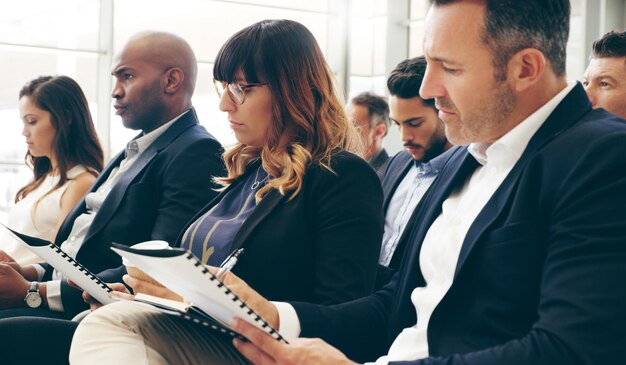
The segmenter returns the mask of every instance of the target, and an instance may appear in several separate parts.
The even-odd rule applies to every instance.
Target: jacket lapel
[[[523,154],[475,220],[470,227],[464,241],[456,267],[455,276],[459,273],[476,243],[504,210],[505,206],[512,195],[527,164],[544,145],[580,119],[583,115],[591,110],[591,105],[581,85],[577,84],[550,115],[531,139]]]
[[[422,242],[432,223],[440,215],[442,203],[452,191],[462,186],[478,165],[477,161],[469,154],[466,147],[453,147],[445,153],[447,161],[444,167],[427,192],[418,206],[416,215],[412,225],[406,227],[405,231],[411,229],[408,234],[406,252],[401,262],[397,287],[401,290],[396,290],[390,317],[389,335],[391,341],[404,328],[415,324],[415,311],[412,306],[410,296],[414,288],[425,285],[419,263],[419,258]]]
[[[393,157],[387,169],[387,172],[383,178],[382,184],[384,195],[384,211],[386,212],[393,194],[406,174],[413,165],[413,161],[410,155],[406,151],[402,151]]]
[[[105,199],[101,208],[96,215],[85,239],[85,243],[92,237],[98,233],[110,220],[119,206],[129,186],[135,179],[149,164],[156,155],[163,149],[169,145],[182,133],[189,128],[197,124],[196,111],[192,108],[182,116],[162,134],[144,151],[139,155],[137,159],[115,184]]]
[[[410,239],[411,229],[407,229],[406,227],[412,227],[419,223],[418,216],[420,216],[421,208],[427,199],[422,198],[411,214],[411,215],[401,235],[389,266],[390,267],[395,269],[399,267],[406,247]],[[444,153],[431,160],[431,166],[438,171],[437,175],[441,174],[443,170],[454,155],[453,153]],[[412,157],[408,162],[408,168],[414,167]],[[426,196],[425,192],[424,196]]]
[[[250,235],[256,226],[268,216],[273,210],[284,198],[276,189],[272,189],[266,194],[253,211],[251,215],[246,219],[237,233],[233,241],[231,251],[235,251],[241,247],[247,242]]]
[[[71,232],[74,223],[77,217],[84,213],[87,210],[85,198],[87,194],[95,191],[107,180],[112,170],[118,166],[124,157],[124,151],[122,151],[113,158],[100,174],[88,192],[82,198],[70,212],[64,220],[55,239],[55,243],[60,246],[67,238]]]

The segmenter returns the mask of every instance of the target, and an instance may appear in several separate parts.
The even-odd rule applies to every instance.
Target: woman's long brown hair
[[[66,76],[41,76],[27,83],[19,93],[19,98],[26,97],[39,108],[49,112],[51,116],[51,123],[55,130],[55,135],[52,146],[53,153],[57,161],[57,172],[60,177],[58,182],[46,195],[63,186],[68,180],[67,174],[68,170],[77,165],[84,165],[90,173],[96,177],[103,167],[103,152],[96,134],[86,97],[78,84],[72,79]],[[34,176],[32,180],[18,191],[15,198],[16,202],[24,198],[41,184],[48,175],[53,172],[50,159],[45,156],[34,157],[28,150],[25,157],[26,164],[32,168]]]
[[[213,73],[216,80],[232,83],[237,72],[241,71],[247,82],[256,83],[260,82],[267,83],[273,97],[273,124],[268,132],[268,139],[261,148],[249,146],[239,143],[225,153],[224,158],[228,172],[228,177],[215,179],[224,186],[228,185],[244,173],[251,160],[261,157],[263,167],[271,177],[266,186],[258,191],[256,196],[257,202],[271,189],[276,189],[283,195],[289,194],[292,199],[301,189],[305,170],[314,161],[329,169],[332,153],[340,149],[357,152],[361,145],[353,125],[348,122],[341,97],[337,94],[332,73],[314,37],[308,29],[298,22],[287,20],[264,20],[241,30],[230,38],[222,47],[217,55]],[[290,137],[287,144],[280,145],[280,139],[286,131]]]

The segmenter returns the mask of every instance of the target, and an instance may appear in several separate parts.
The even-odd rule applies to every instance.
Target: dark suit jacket
[[[112,242],[128,245],[150,240],[163,240],[173,243],[184,225],[200,208],[218,194],[213,189],[212,176],[225,174],[221,158],[222,148],[219,142],[198,124],[195,112],[192,108],[172,125],[145,150],[116,184],[105,199],[93,222],[77,255],[76,259],[94,273],[121,266],[121,258],[109,249]],[[68,316],[86,308],[79,292],[62,282],[62,301]],[[59,245],[68,238],[76,218],[87,210],[84,198],[68,215],[59,230],[54,243]],[[124,157],[124,150],[106,166],[90,191],[95,191],[108,177],[113,168],[117,167]],[[44,280],[49,280],[53,269],[48,266]],[[113,280],[105,275],[105,279]]]
[[[390,157],[383,147],[373,158],[368,161],[370,165],[376,172],[380,180],[382,180],[390,159]]]
[[[402,150],[390,159],[387,165],[382,182],[384,198],[383,206],[385,218],[386,217],[389,205],[397,188],[411,168],[414,167],[414,161],[412,157],[406,150]],[[395,272],[399,268],[411,233],[411,229],[406,229],[406,227],[411,227],[415,224],[415,220],[420,207],[421,199],[410,217],[404,230],[399,240],[388,267],[379,265],[376,283],[376,290],[387,284]],[[449,160],[452,155],[448,154],[443,154],[432,159],[433,166],[440,166],[440,171]]]
[[[244,246],[245,251],[232,271],[264,296],[272,300],[299,300],[317,303],[338,303],[368,295],[373,289],[383,227],[382,202],[382,193],[379,180],[365,161],[355,155],[342,151],[333,155],[331,161],[332,172],[315,163],[306,170],[301,191],[291,200],[272,190],[262,199],[238,231],[234,239],[232,251]],[[218,203],[224,194],[238,184],[243,178],[236,181],[196,215],[192,222]],[[255,173],[259,162],[248,167],[248,173]]]
[[[431,358],[408,362],[412,364],[483,365],[626,364],[626,336],[622,333],[626,327],[626,291],[623,286],[626,273],[626,162],[625,154],[626,128],[624,121],[602,110],[593,110],[580,83],[558,106],[531,140],[520,159],[470,227],[462,247],[453,284],[430,318],[428,340]],[[331,307],[294,303],[302,325],[302,336],[321,336],[356,358],[370,360],[387,352],[390,344],[403,329],[416,323],[416,312],[409,298],[413,289],[425,284],[418,264],[421,243],[428,229],[441,210],[441,205],[452,189],[461,186],[473,169],[473,163],[465,148],[453,148],[451,160],[428,193],[413,233],[413,239],[400,269],[389,285],[367,298]]]

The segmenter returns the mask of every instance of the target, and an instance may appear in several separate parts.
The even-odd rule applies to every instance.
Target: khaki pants
[[[129,303],[117,302],[97,310],[86,317],[80,324],[73,337],[69,363],[76,365],[123,364],[143,364],[166,365],[205,364],[244,365],[250,364],[232,345],[232,339],[206,328],[183,319]]]

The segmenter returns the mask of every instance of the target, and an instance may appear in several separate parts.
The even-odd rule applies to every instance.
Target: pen
[[[217,278],[221,278],[223,275],[232,270],[232,269],[238,261],[238,257],[244,252],[244,248],[241,248],[237,250],[226,259],[222,264],[216,275]]]

